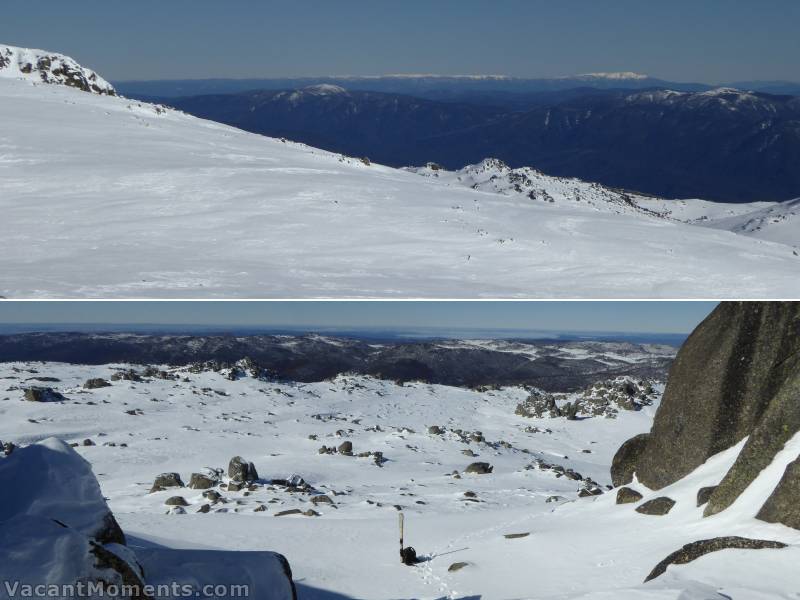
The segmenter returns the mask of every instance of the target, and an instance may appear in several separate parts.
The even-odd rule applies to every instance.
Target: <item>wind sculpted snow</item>
[[[0,83],[0,273],[0,295],[8,298],[87,297],[299,298],[422,297],[795,297],[800,290],[796,274],[800,261],[790,246],[714,229],[692,226],[636,211],[600,211],[577,202],[554,203],[468,188],[283,141],[257,136],[161,107],[120,98],[95,95],[64,87],[3,78]]]

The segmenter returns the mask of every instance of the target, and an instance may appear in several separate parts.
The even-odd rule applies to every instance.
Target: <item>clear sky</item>
[[[274,327],[393,328],[460,328],[600,332],[660,333],[688,333],[715,307],[714,302],[494,302],[490,301],[470,302],[238,302],[126,302],[26,302],[4,301],[0,305],[0,324],[36,324],[63,323],[184,325]]]
[[[636,71],[671,80],[716,83],[743,80],[800,79],[800,0],[403,0],[397,3],[381,0],[80,0],[74,1],[26,0],[4,3],[0,12],[0,43],[60,51],[95,69],[110,80],[138,79],[289,76],[404,73],[468,74],[493,73],[534,77],[545,77],[600,71]]]

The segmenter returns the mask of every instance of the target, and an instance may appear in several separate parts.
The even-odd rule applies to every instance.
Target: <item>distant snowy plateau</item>
[[[800,293],[798,201],[729,205],[696,200],[664,201],[576,180],[550,177],[532,169],[511,169],[492,159],[453,173],[431,166],[403,171],[281,140],[261,137],[162,107],[117,97],[103,79],[62,56],[33,51],[0,46],[0,295],[8,298],[87,297],[576,297],[796,297]]]

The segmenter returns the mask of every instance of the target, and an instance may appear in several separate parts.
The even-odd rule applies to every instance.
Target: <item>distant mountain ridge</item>
[[[281,137],[394,166],[423,165],[432,161],[454,170],[493,156],[513,167],[532,167],[558,177],[571,177],[667,198],[699,198],[728,202],[778,201],[800,197],[800,116],[800,97],[782,96],[724,88],[693,92],[652,88],[633,90],[583,88],[526,94],[462,92],[440,93],[440,100],[388,93],[352,90],[328,82],[298,89],[157,99],[194,115],[273,137]],[[636,83],[647,79],[625,79]]]

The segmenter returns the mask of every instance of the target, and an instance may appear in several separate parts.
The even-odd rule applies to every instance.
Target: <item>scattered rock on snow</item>
[[[184,497],[180,496],[174,496],[167,499],[164,504],[170,506],[188,506],[189,504]]]
[[[208,475],[200,473],[192,473],[189,481],[188,487],[192,489],[201,489],[205,490],[213,487],[219,482]]]
[[[456,572],[464,568],[465,567],[469,566],[469,563],[465,562],[455,562],[457,563],[452,563],[448,568],[448,572]]]
[[[86,389],[95,389],[112,386],[113,385],[106,380],[102,378],[91,378],[86,381],[83,386]]]
[[[239,482],[250,482],[258,479],[258,474],[253,463],[247,461],[240,456],[235,456],[230,460],[228,470],[228,475],[231,480]]]
[[[149,493],[159,492],[172,487],[184,487],[184,484],[179,474],[174,472],[172,473],[163,473],[157,476]]]
[[[479,474],[489,474],[493,472],[493,467],[489,463],[485,462],[474,462],[467,466],[465,470],[466,473]]]
[[[58,402],[66,400],[66,399],[60,392],[56,391],[49,387],[43,387],[36,386],[25,389],[24,394],[25,400],[35,402]]]
[[[660,516],[668,514],[675,504],[675,501],[668,497],[662,496],[648,501],[637,507],[636,511],[642,514]]]
[[[620,504],[638,503],[643,497],[641,493],[628,487],[623,487],[618,490],[617,494],[616,503]]]

